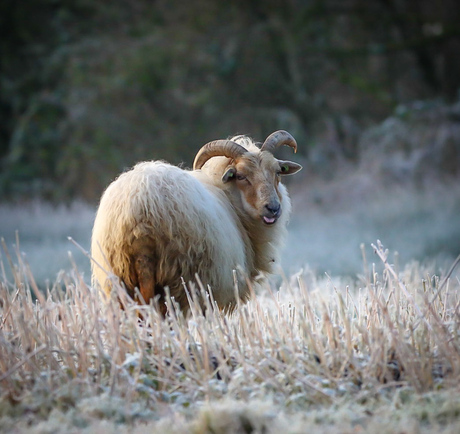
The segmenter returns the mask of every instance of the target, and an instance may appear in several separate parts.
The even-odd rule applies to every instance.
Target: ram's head
[[[280,178],[285,175],[290,175],[296,173],[303,167],[298,164],[290,161],[280,160],[274,157],[274,151],[281,146],[286,145],[297,151],[297,144],[295,140],[288,132],[280,130],[269,135],[258,152],[252,152],[234,141],[228,140],[217,140],[204,145],[196,155],[193,167],[194,171],[200,169],[211,157],[224,156],[230,159],[229,163],[222,175],[222,183],[233,183],[240,193],[243,206],[246,212],[254,219],[260,219],[265,225],[274,225],[282,213],[281,194],[279,190]]]

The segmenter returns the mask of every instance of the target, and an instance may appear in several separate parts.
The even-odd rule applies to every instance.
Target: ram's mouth
[[[263,216],[262,218],[263,222],[267,225],[271,225],[275,224],[278,219],[277,217],[271,217]]]

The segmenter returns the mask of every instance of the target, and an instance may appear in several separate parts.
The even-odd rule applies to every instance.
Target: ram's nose
[[[273,204],[267,204],[265,207],[269,213],[271,213],[274,217],[278,217],[280,215],[281,211],[281,206],[279,203],[275,203]]]
[[[278,203],[271,203],[273,204],[269,204],[265,205],[266,212],[264,213],[263,218],[264,223],[268,224],[269,225],[273,224],[277,221],[281,214],[281,205]]]

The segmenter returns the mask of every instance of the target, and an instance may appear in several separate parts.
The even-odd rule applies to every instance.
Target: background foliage
[[[448,105],[457,102],[460,78],[460,3],[454,0],[343,0],[291,0],[283,2],[268,0],[236,0],[229,2],[202,0],[187,2],[176,0],[91,1],[87,0],[30,0],[26,2],[3,0],[0,5],[0,194],[3,198],[39,196],[53,200],[70,200],[77,197],[96,202],[102,190],[115,175],[138,160],[160,158],[190,165],[196,149],[207,141],[245,132],[260,140],[278,127],[290,130],[301,145],[301,153],[320,168],[334,157],[358,162],[363,150],[362,132],[396,112],[402,120],[416,101],[439,101]],[[448,165],[460,159],[458,139],[451,144]],[[449,121],[458,123],[454,109]]]

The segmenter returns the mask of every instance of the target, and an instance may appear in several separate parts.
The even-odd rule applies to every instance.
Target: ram
[[[157,296],[162,313],[166,314],[165,287],[169,287],[169,293],[185,312],[189,309],[184,283],[196,282],[196,276],[210,290],[219,308],[230,312],[236,305],[236,294],[243,301],[248,299],[251,286],[256,284],[260,277],[272,273],[279,258],[280,244],[284,236],[291,207],[287,190],[280,181],[281,176],[295,173],[301,169],[300,164],[276,159],[273,152],[283,144],[297,150],[296,140],[287,131],[276,131],[270,135],[260,147],[248,136],[236,136],[229,140],[217,140],[204,145],[195,156],[193,170],[185,170],[161,161],[141,162],[129,171],[122,174],[110,184],[102,196],[95,220],[92,235],[92,282],[107,294],[111,292],[113,281],[109,276],[116,275],[131,297],[137,299],[139,292],[146,303]]]

